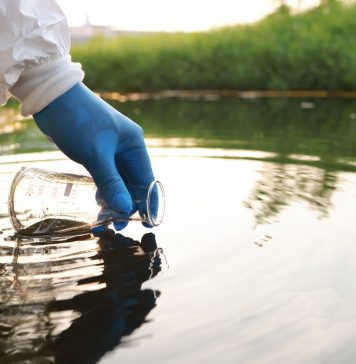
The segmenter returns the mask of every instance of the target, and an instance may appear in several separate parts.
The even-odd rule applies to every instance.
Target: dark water
[[[154,234],[145,234],[139,242],[112,231],[107,233],[99,239],[95,239],[89,235],[52,241],[48,239],[16,239],[11,246],[3,247],[1,254],[1,318],[0,333],[1,363],[95,363],[108,351],[112,350],[136,329],[145,323],[146,317],[155,306],[159,291],[142,288],[142,284],[159,273],[164,265],[163,252],[157,248]]]
[[[229,363],[278,364],[353,363],[356,359],[356,351],[353,341],[356,334],[356,290],[353,278],[356,272],[356,104],[352,101],[330,100],[225,100],[164,100],[134,102],[114,105],[143,125],[156,175],[165,185],[167,205],[164,223],[147,235],[147,229],[133,222],[118,235],[108,235],[100,239],[89,235],[71,238],[30,238],[7,239],[13,234],[6,213],[7,190],[13,175],[23,164],[81,173],[80,167],[65,159],[37,130],[31,121],[15,124],[16,115],[8,110],[2,127],[0,167],[0,245],[1,294],[0,363],[142,363]]]

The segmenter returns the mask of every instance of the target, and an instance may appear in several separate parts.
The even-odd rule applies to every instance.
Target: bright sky
[[[66,14],[70,26],[76,26],[84,24],[87,14],[91,23],[98,25],[110,25],[122,30],[173,31],[189,31],[204,30],[225,25],[253,22],[261,18],[272,11],[280,1],[275,0],[159,0],[56,0]],[[287,0],[286,2],[295,9],[304,9],[319,4],[321,0]]]

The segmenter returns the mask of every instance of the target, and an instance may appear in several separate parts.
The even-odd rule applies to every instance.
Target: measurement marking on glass
[[[64,193],[65,194],[63,195],[68,197],[69,196],[73,186],[73,183],[67,183],[66,186]]]

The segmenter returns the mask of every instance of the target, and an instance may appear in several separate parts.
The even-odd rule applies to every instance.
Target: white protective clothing
[[[37,113],[59,96],[67,91],[78,82],[82,81],[84,75],[80,64],[72,63],[69,55],[70,45],[70,37],[65,15],[54,0],[0,0],[0,105],[4,105],[11,93],[21,102],[21,113],[25,116]]]

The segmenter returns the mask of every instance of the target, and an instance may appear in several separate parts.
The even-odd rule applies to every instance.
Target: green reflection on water
[[[271,223],[278,219],[278,215],[292,203],[296,201],[306,203],[310,210],[315,211],[320,219],[328,216],[332,206],[332,195],[336,190],[338,183],[338,177],[337,173],[328,171],[324,169],[311,167],[305,165],[273,163],[264,163],[259,171],[260,177],[253,186],[249,196],[244,202],[244,206],[252,210],[255,218],[256,224],[262,224]]]
[[[277,153],[272,160],[277,162],[311,164],[329,169],[344,170],[353,170],[356,153],[356,109],[355,102],[351,100],[318,100],[282,99],[253,99],[247,100],[230,98],[211,101],[166,99],[158,100],[149,100],[121,103],[110,101],[113,106],[144,127],[146,138],[157,138],[161,145],[171,138],[175,138],[175,146],[186,146],[189,139],[188,146],[253,150]],[[22,128],[13,132],[0,134],[0,148],[1,154],[54,150],[55,146],[40,133],[32,120],[22,121]],[[311,160],[304,156],[312,156]]]
[[[146,101],[113,105],[139,122],[143,127],[147,136],[191,138],[196,139],[196,145],[205,147],[233,148],[263,151],[277,153],[281,162],[288,161],[290,155],[303,155],[319,157],[321,161],[327,165],[339,164],[341,159],[353,159],[356,155],[356,107],[354,102],[338,100],[320,100],[312,102],[308,101],[284,99],[260,100],[247,100],[225,99],[220,101],[210,102],[165,100],[158,102]]]

